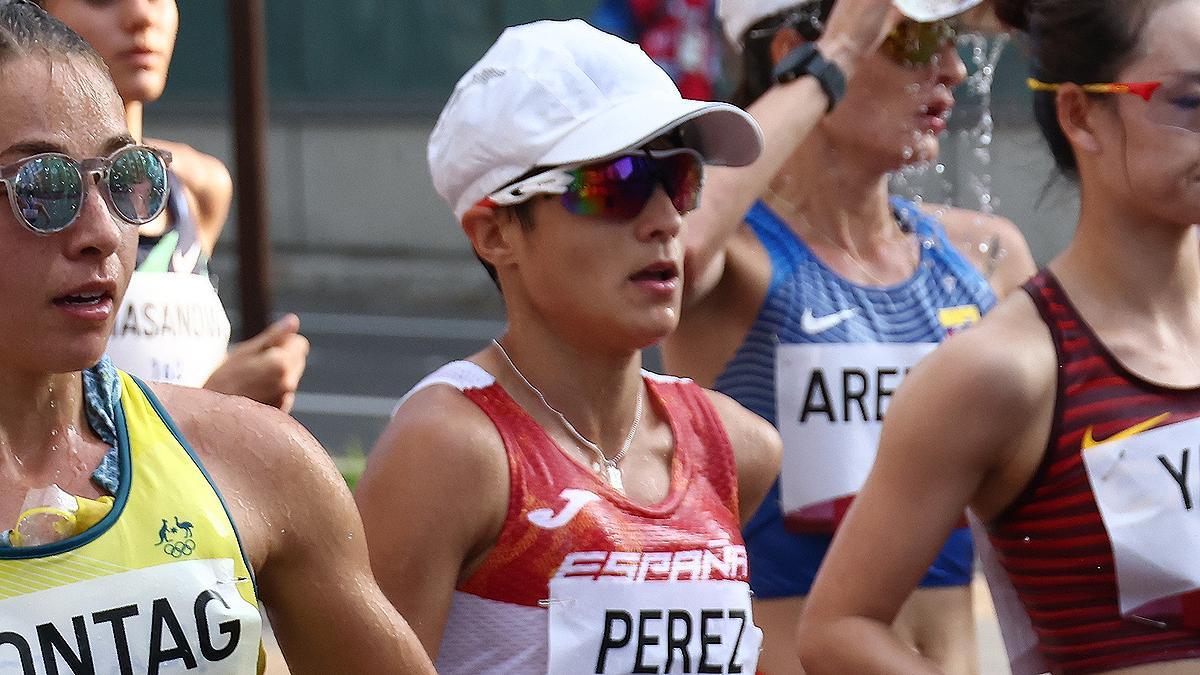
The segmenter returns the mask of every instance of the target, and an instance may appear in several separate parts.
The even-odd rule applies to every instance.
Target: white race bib
[[[590,673],[755,673],[763,633],[753,623],[748,583],[733,580],[632,582],[620,579],[559,578],[550,582],[549,621],[549,673],[556,675]]]
[[[1119,590],[1120,612],[1130,616],[1151,602],[1200,589],[1200,419],[1172,424],[1168,418],[1160,417],[1140,424],[1090,448],[1091,428],[1085,433],[1082,454],[1092,489],[1113,548]],[[1151,426],[1151,422],[1169,424],[1138,433],[1138,426]]]
[[[236,584],[251,581],[234,579],[232,559],[182,561],[81,581],[0,601],[0,673],[40,675],[50,672],[139,673],[179,673],[244,674],[256,671],[262,623],[257,609],[241,597]]]
[[[222,304],[210,281],[202,275],[167,272],[135,272],[118,313],[108,347],[108,353],[117,367],[144,379],[199,387],[225,358],[230,338],[230,325]]]
[[[776,418],[784,445],[781,478],[781,502],[785,513],[856,493],[864,483],[875,459],[883,417],[890,399],[908,370],[936,347],[936,343],[893,344],[889,343],[850,343],[846,344],[779,344],[776,353]]]

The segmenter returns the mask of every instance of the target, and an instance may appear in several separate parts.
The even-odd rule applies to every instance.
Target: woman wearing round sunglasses
[[[661,340],[676,324],[681,288],[683,214],[697,206],[704,162],[740,166],[755,160],[760,148],[758,130],[745,113],[726,104],[684,100],[664,72],[638,48],[580,21],[542,22],[509,28],[459,82],[430,139],[429,158],[434,184],[455,212],[476,254],[494,276],[504,298],[509,326],[491,345],[428,376],[406,396],[373,452],[357,490],[376,574],[391,600],[411,622],[442,673],[517,672],[754,672],[760,638],[752,616],[739,523],[758,504],[778,466],[778,438],[770,427],[728,400],[682,380],[642,372],[640,350]]]
[[[169,175],[172,190],[162,216],[140,227],[137,269],[118,318],[109,348],[116,365],[147,379],[197,386],[240,395],[290,411],[306,362],[309,342],[298,333],[299,321],[295,315],[286,315],[259,335],[229,348],[230,327],[222,304],[209,278],[208,263],[228,215],[233,190],[227,168],[218,160],[180,143],[157,140],[147,142],[170,151],[174,157]],[[126,121],[136,139],[142,136],[143,107],[163,94],[179,21],[175,0],[40,0],[40,4],[89,41],[106,61],[124,103]]]
[[[915,369],[889,409],[876,464],[826,559],[802,619],[801,645],[809,672],[936,672],[934,665],[909,651],[887,625],[966,506],[986,525],[989,545],[980,549],[997,604],[1014,673],[1190,674],[1200,669],[1200,532],[1196,515],[1196,445],[1200,400],[1200,264],[1195,223],[1200,222],[1200,3],[1195,0],[1007,0],[995,6],[1003,21],[1028,31],[1032,53],[1035,115],[1062,171],[1081,185],[1081,212],[1068,249],[978,325],[950,342]]]
[[[0,671],[25,673],[252,672],[261,667],[259,600],[265,601],[292,672],[432,672],[430,663],[404,621],[388,604],[373,581],[359,519],[340,476],[319,445],[298,424],[277,410],[199,389],[144,383],[115,368],[104,354],[135,261],[138,228],[160,216],[169,199],[168,152],[137,144],[125,126],[118,94],[100,57],[84,40],[31,2],[2,0],[0,12],[0,185],[10,208],[0,210],[0,320],[5,325],[0,360]]]
[[[951,333],[970,325],[1034,270],[1023,238],[1010,222],[973,212],[889,198],[887,175],[910,164],[935,161],[953,102],[952,89],[966,74],[956,50],[953,14],[977,3],[897,3],[906,14],[871,55],[859,61],[847,86],[827,83],[828,114],[803,134],[767,123],[801,100],[787,89],[795,76],[830,79],[826,66],[812,65],[823,53],[825,24],[834,21],[842,3],[786,0],[723,0],[718,7],[728,35],[742,49],[742,79],[735,100],[764,123],[766,149],[781,158],[774,173],[731,181],[742,201],[713,199],[689,217],[688,282],[680,328],[663,344],[667,368],[713,386],[775,424],[783,436],[785,450],[781,477],[745,530],[757,613],[765,634],[762,668],[770,674],[798,671],[795,622],[837,526],[874,460],[881,417],[908,369]],[[970,534],[964,524],[953,535],[896,622],[908,642],[954,673],[977,671],[970,586],[973,556]],[[995,235],[1003,256],[979,251]]]

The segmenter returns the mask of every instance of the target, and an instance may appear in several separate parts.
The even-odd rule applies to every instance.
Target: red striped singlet
[[[1146,381],[1124,368],[1077,313],[1053,275],[1046,269],[1023,286],[1051,331],[1058,358],[1057,395],[1050,436],[1042,463],[1027,488],[990,527],[990,539],[1032,623],[1041,654],[1054,673],[1093,673],[1138,665],[1200,657],[1200,632],[1180,627],[1161,627],[1121,617],[1119,610],[1118,590],[1112,546],[1096,502],[1082,456],[1085,433],[1101,441],[1167,411],[1176,422],[1200,416],[1200,390],[1169,389]]]
[[[721,670],[700,670],[701,652],[686,655],[683,647],[652,657],[651,652],[689,637],[699,649],[702,634],[717,631],[715,615],[683,617],[688,595],[716,585],[737,593],[742,586],[747,608],[749,595],[746,555],[739,528],[736,470],[729,439],[705,392],[690,381],[644,373],[649,401],[668,420],[675,440],[670,492],[662,502],[651,506],[637,505],[599,479],[595,473],[565,453],[486,371],[469,362],[453,362],[425,381],[455,385],[490,418],[503,440],[508,460],[510,491],[508,514],[500,536],[480,567],[457,587],[437,661],[440,673],[521,672],[565,672],[552,667],[554,619],[550,609],[555,581],[568,578],[567,587],[589,598],[593,589],[632,589],[638,594],[666,593],[669,598],[662,610],[628,614],[600,611],[600,615],[614,620],[600,626],[582,621],[573,634],[608,644],[569,667],[570,672],[608,672],[636,649],[641,664],[660,668],[673,661],[670,672],[741,672],[727,656],[719,665],[710,648],[704,657]],[[753,672],[758,640],[743,642],[743,654],[753,649],[754,660],[745,661],[747,674]],[[757,632],[747,616],[746,636]],[[728,605],[725,614],[740,612]],[[608,662],[601,668],[597,653]]]

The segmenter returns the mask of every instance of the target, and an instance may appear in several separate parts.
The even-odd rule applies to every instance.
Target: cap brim
[[[918,22],[930,22],[950,17],[964,12],[980,4],[984,0],[894,0],[895,6],[906,16]]]
[[[731,166],[745,166],[756,160],[761,152],[763,142],[760,128],[750,115],[737,107],[725,103],[688,100],[670,96],[642,96],[618,104],[582,123],[568,134],[538,161],[540,166],[557,166],[598,160],[638,147],[677,128],[682,128],[684,145],[697,150],[708,164]]]

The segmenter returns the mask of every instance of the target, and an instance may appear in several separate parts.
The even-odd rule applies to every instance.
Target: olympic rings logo
[[[168,555],[175,558],[181,558],[192,554],[195,549],[195,542],[191,539],[187,539],[179,542],[167,542],[163,547],[163,551]]]

